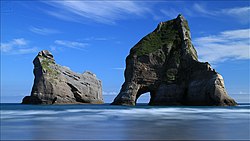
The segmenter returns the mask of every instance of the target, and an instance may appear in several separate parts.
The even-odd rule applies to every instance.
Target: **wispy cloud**
[[[219,12],[229,16],[231,16],[239,20],[239,22],[243,23],[247,24],[245,23],[250,23],[249,12],[250,14],[250,8],[249,6],[247,7],[239,7],[228,9],[223,9]]]
[[[209,11],[205,6],[197,3],[196,2],[193,6],[194,11],[197,13],[198,11],[198,13],[211,16],[212,15],[214,15],[218,12],[213,11]]]
[[[55,40],[55,42],[54,43],[58,45],[66,47],[75,49],[82,50],[87,46],[89,45],[86,43],[79,42],[73,41],[59,40]]]
[[[249,92],[245,92],[241,91],[237,94],[249,94]]]
[[[238,7],[228,8],[216,10],[209,9],[204,5],[196,3],[195,3],[192,8],[193,11],[188,11],[193,14],[190,15],[197,16],[203,16],[215,18],[215,17],[226,16],[232,17],[238,20],[238,22],[245,24],[249,23],[250,22],[249,15],[250,11],[250,7],[249,6],[243,7]]]
[[[103,91],[103,95],[117,95],[118,93],[119,92],[111,91],[109,92]]]
[[[125,68],[123,67],[115,67],[117,68],[113,68],[111,69],[118,70],[125,70]]]
[[[167,9],[169,10],[163,9],[162,9],[159,11],[165,15],[163,16],[166,16],[172,19],[177,17],[178,13],[179,14],[181,13],[172,8]]]
[[[45,3],[57,9],[54,10],[46,11],[46,13],[51,15],[60,19],[76,22],[80,22],[83,20],[81,19],[86,19],[94,21],[99,23],[112,24],[116,23],[116,21],[121,19],[126,18],[127,15],[140,16],[150,11],[142,2],[128,1],[50,1],[46,1]]]
[[[246,24],[250,23],[249,15],[250,11],[250,6],[239,7],[235,7],[220,9],[216,9],[212,7],[212,8],[207,6],[206,3],[194,3],[190,5],[185,3],[180,4],[185,6],[172,8],[171,7],[163,9],[159,9],[160,13],[155,17],[160,18],[166,17],[173,18],[174,18],[180,13],[182,13],[187,16],[194,17],[203,17],[217,19],[226,19],[229,17],[236,19],[236,22],[243,23],[241,24]],[[163,15],[165,16],[160,16]]]
[[[35,47],[31,47],[29,46],[29,42],[23,38],[16,38],[18,39],[14,39],[8,42],[2,43],[1,44],[1,51],[2,53],[11,54],[27,54],[36,52],[39,50]]]
[[[221,32],[218,34],[194,39],[194,42],[193,42],[197,49],[199,57],[200,57],[202,61],[207,61],[212,63],[212,64],[224,61],[230,59],[234,60],[243,59],[250,59],[250,29],[241,29],[237,30],[233,30]]]
[[[250,10],[250,7],[239,7],[235,8],[227,9],[222,9],[221,12],[227,14],[232,15],[236,15],[241,16],[241,14],[249,14]]]
[[[46,35],[60,33],[58,30],[46,28],[38,27],[33,27],[33,26],[29,28],[30,31],[37,34]]]
[[[113,40],[114,38],[100,37],[89,37],[87,38],[82,39],[85,41],[102,41]]]

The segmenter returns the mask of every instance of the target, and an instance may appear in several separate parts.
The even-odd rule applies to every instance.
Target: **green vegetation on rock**
[[[173,44],[176,40],[177,42],[177,43],[181,41],[181,39],[179,35],[178,28],[174,25],[175,20],[170,20],[172,21],[165,22],[160,24],[156,30],[146,36],[135,45],[131,50],[131,54],[136,54],[137,56],[141,56],[146,54],[151,53],[161,48],[166,47],[167,47],[167,45],[172,43]]]
[[[184,20],[183,25],[186,29],[190,31],[190,29],[188,25],[188,23],[189,22],[185,21]]]
[[[43,57],[41,63],[42,69],[46,71],[49,75],[53,76],[53,77],[58,75],[60,73],[57,71],[52,69],[50,65],[55,63],[51,60]]]
[[[193,55],[191,56],[196,60],[198,60],[197,53],[195,49],[190,40],[186,40],[187,42],[187,47],[188,45],[187,52]]]

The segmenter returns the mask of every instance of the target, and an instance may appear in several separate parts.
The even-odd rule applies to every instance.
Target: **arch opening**
[[[148,93],[144,93],[139,96],[136,100],[136,105],[145,105],[149,104],[150,100],[150,92],[146,92]]]
[[[146,105],[144,104],[151,105],[152,102],[154,98],[154,93],[147,88],[149,87],[143,87],[139,89],[137,93],[135,102],[136,106],[138,104]]]

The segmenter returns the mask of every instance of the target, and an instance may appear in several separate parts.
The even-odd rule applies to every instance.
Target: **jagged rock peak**
[[[236,105],[236,102],[227,95],[222,76],[213,69],[211,67],[209,63],[203,63],[198,61],[197,53],[192,43],[190,31],[187,20],[182,15],[178,15],[175,19],[159,23],[155,30],[144,37],[130,50],[130,54],[126,57],[125,81],[122,86],[120,92],[114,100],[112,104],[119,105],[135,105],[137,100],[140,96],[142,94],[149,92],[151,97],[149,104],[152,105]]]
[[[67,67],[56,64],[53,56],[48,50],[43,50],[38,53],[33,62],[34,66],[34,70],[33,71],[35,76],[34,83],[32,89],[31,96],[24,97],[22,103],[25,104],[78,104],[82,103],[99,104],[103,103],[102,92],[102,86],[101,81],[97,79],[95,74],[89,71],[87,71],[82,74],[76,73],[72,71]]]
[[[175,19],[178,19],[182,21],[186,21],[186,20],[182,14],[178,14],[177,18]]]
[[[191,59],[198,60],[197,52],[196,51],[193,46],[191,42],[191,36],[190,31],[187,20],[181,15],[180,14],[177,18],[164,22],[159,23],[156,29],[152,32],[146,36],[141,39],[130,51],[130,56],[142,56],[146,54],[155,52],[160,50],[158,49],[162,49],[170,51],[172,45],[178,46],[178,47],[181,51],[181,55]]]
[[[47,50],[43,50],[39,52],[38,55],[39,56],[43,57],[54,60],[54,58],[52,54]]]
[[[160,22],[157,27],[157,31],[161,30],[161,27],[165,24],[166,24],[171,21],[175,21],[174,20],[178,21],[178,24],[183,24],[181,23],[186,24],[187,24],[187,21],[182,14],[180,14],[176,17],[177,18],[169,21],[161,22]],[[189,27],[185,26],[185,29],[186,27],[188,31],[189,29]]]

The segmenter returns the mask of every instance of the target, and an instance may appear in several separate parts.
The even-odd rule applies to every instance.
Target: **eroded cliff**
[[[76,73],[70,70],[69,68],[56,64],[52,54],[48,50],[40,51],[33,61],[34,67],[33,71],[35,76],[34,83],[32,89],[31,96],[24,97],[22,103],[25,104],[77,104],[84,103],[99,104],[103,103],[102,90],[102,86],[101,81],[96,78],[96,75],[90,72],[85,72],[82,74]]]
[[[177,18],[166,22],[161,22],[153,32],[144,37],[130,50],[130,54],[127,56],[126,60],[125,81],[121,88],[120,92],[114,100],[112,104],[117,105],[135,105],[138,98],[142,94],[149,92],[151,97],[149,104],[152,105],[221,105],[236,105],[236,102],[231,98],[227,94],[222,76],[212,68],[209,63],[203,63],[198,61],[197,53],[191,41],[190,29],[186,20],[181,14]]]

